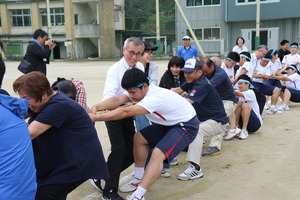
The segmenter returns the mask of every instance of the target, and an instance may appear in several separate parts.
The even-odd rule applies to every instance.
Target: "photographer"
[[[49,59],[51,51],[55,46],[56,44],[50,39],[48,39],[48,33],[41,29],[37,29],[33,34],[33,39],[30,40],[25,57],[25,61],[26,60],[31,63],[33,67],[33,71],[39,71],[46,75],[46,63],[49,64]]]

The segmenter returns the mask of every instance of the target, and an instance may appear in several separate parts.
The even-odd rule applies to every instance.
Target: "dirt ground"
[[[190,181],[183,181],[177,180],[177,175],[181,173],[187,166],[185,159],[186,152],[179,155],[179,165],[172,167],[168,170],[171,174],[171,178],[159,178],[145,196],[146,200],[155,200],[159,199],[168,200],[189,200],[193,199],[212,200],[218,199],[219,200],[280,200],[284,199],[295,200],[300,199],[300,178],[299,174],[300,166],[299,146],[300,142],[300,132],[298,126],[300,117],[299,104],[291,103],[290,107],[290,111],[285,111],[280,115],[271,115],[263,114],[264,125],[255,133],[251,134],[247,140],[243,140],[234,139],[230,141],[223,141],[222,146],[221,154],[213,157],[205,157],[201,159],[201,165],[204,174],[203,178]],[[87,61],[83,62],[73,61],[66,62],[60,61],[53,61],[48,67],[48,77],[51,83],[55,81],[56,77],[63,77],[68,78],[73,77],[82,80],[87,90],[88,105],[91,106],[99,102],[102,98],[102,93],[107,69],[116,61]],[[68,200],[92,200],[101,199],[101,194],[87,181],[68,195]],[[6,62],[7,70],[2,88],[7,90],[13,96],[17,96],[12,90],[12,84],[14,80],[22,74],[17,69],[18,62]],[[110,144],[105,126],[103,122],[97,122],[96,126],[105,156],[108,157],[110,150]],[[159,66],[159,78],[167,67],[168,60],[155,61]],[[133,166],[123,172],[121,182],[123,183],[130,177],[133,170]],[[205,149],[211,140],[206,139]],[[124,198],[129,194],[120,193]]]

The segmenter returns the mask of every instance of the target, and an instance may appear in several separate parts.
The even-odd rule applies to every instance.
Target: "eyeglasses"
[[[136,55],[138,57],[142,56],[141,55],[141,53],[140,52],[134,53],[136,52],[132,50],[128,50],[126,47],[125,49],[129,52],[130,56],[132,56]]]

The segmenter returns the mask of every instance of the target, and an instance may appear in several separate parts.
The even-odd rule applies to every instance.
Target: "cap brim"
[[[181,71],[187,72],[191,72],[195,70],[195,68],[182,68]]]

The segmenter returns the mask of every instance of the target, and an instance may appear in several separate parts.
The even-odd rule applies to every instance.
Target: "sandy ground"
[[[175,177],[187,167],[185,160],[185,153],[179,154],[179,165],[172,168],[168,171],[172,174],[170,178],[159,178],[145,196],[146,200],[154,200],[158,199],[169,200],[175,200],[179,199],[186,200],[196,199],[209,200],[259,200],[280,200],[284,199],[295,200],[300,199],[300,178],[299,174],[300,164],[299,148],[300,140],[300,132],[298,126],[300,115],[299,109],[300,105],[292,103],[290,107],[290,111],[286,111],[279,115],[269,115],[263,114],[264,124],[260,130],[250,135],[248,139],[243,141],[236,139],[229,141],[223,141],[221,154],[216,156],[202,158],[201,164],[204,174],[203,178],[190,181],[180,181]],[[83,82],[87,90],[88,105],[91,106],[97,103],[101,100],[104,83],[107,70],[115,61],[64,62],[60,61],[53,61],[48,68],[48,77],[51,83],[55,81],[56,77],[75,77]],[[87,181],[67,196],[69,200],[92,200],[101,199],[101,194]],[[18,62],[6,62],[7,70],[2,88],[7,90],[13,96],[17,96],[12,90],[12,84],[14,80],[22,74],[17,69]],[[103,122],[97,122],[96,126],[105,156],[108,157],[110,150],[110,145],[105,126]],[[167,61],[154,61],[160,66],[159,77],[161,76],[167,67]],[[126,181],[133,171],[133,166],[122,173],[122,177],[121,182]],[[206,139],[205,149],[208,144],[210,139]],[[129,194],[120,193],[124,198]]]

